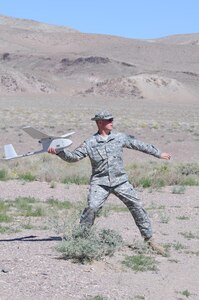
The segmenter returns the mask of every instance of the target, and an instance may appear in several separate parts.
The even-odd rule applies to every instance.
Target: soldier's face
[[[111,118],[112,119],[104,120],[100,120],[98,121],[98,125],[100,130],[111,131],[113,128],[113,119]]]

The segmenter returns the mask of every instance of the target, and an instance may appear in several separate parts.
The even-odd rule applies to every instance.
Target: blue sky
[[[199,0],[0,0],[0,14],[19,18],[30,19],[51,24],[68,26],[83,32],[107,34],[132,38],[145,39],[162,37],[175,34],[199,33]]]

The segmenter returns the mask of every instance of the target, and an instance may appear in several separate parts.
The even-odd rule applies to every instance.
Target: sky
[[[119,36],[128,38],[145,39],[150,39],[163,37],[176,34],[180,34],[199,33],[199,0],[0,0],[0,15],[10,16],[18,18],[29,19],[50,24],[66,26],[86,33],[95,33]]]

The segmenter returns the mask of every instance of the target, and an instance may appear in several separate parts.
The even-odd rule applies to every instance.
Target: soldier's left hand
[[[171,155],[168,153],[163,153],[165,152],[161,153],[160,157],[161,159],[170,160],[171,159]]]

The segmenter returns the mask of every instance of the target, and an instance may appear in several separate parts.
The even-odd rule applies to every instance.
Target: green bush
[[[7,171],[4,169],[0,169],[0,181],[3,181],[7,180]]]
[[[40,217],[45,215],[45,212],[42,206],[39,205],[37,200],[33,197],[18,197],[15,202],[15,206],[17,209],[20,215],[25,216]]]
[[[98,295],[93,297],[92,296],[87,298],[84,299],[86,300],[104,300],[108,299],[103,297],[103,296]]]
[[[177,168],[178,170],[181,174],[186,176],[191,175],[198,175],[199,177],[199,164],[195,163],[188,163],[186,164],[180,164]]]
[[[157,263],[153,257],[142,255],[144,254],[138,254],[140,255],[130,256],[126,256],[124,261],[122,263],[129,268],[130,268],[136,272],[141,271],[141,272],[148,271],[156,271],[157,269]]]
[[[0,222],[4,223],[7,222],[11,222],[12,221],[12,217],[11,217],[6,214],[4,214],[0,213]]]
[[[184,194],[186,189],[185,188],[184,186],[174,186],[172,190],[172,193],[175,194]]]
[[[6,202],[2,200],[0,200],[0,213],[3,212],[4,213],[8,211],[9,209],[9,204]]]
[[[93,227],[89,229],[80,227],[81,226],[76,226],[73,230],[71,235],[67,236],[66,240],[61,243],[58,247],[58,251],[62,252],[62,257],[65,259],[71,259],[75,262],[85,263],[90,262],[94,260],[98,260],[103,257],[108,255],[109,256],[113,255],[116,250],[119,249],[123,242],[121,237],[115,231],[108,229],[102,229],[98,231]]]
[[[56,199],[52,198],[50,198],[47,200],[47,204],[48,204],[52,207],[54,207],[61,210],[64,209],[69,209],[73,207],[73,204],[70,202],[66,200],[64,201],[60,201]]]
[[[199,185],[199,181],[198,177],[189,176],[189,177],[182,179],[181,184],[187,186],[197,186]]]
[[[22,179],[26,181],[35,181],[36,180],[36,176],[34,175],[29,172],[26,173],[17,175],[19,176],[17,177],[20,179]]]
[[[139,182],[139,185],[143,187],[144,188],[146,188],[151,187],[152,183],[152,180],[148,177],[144,177],[146,178],[141,178]]]
[[[2,233],[2,234],[10,231],[10,228],[9,227],[1,226],[0,224],[0,233]]]
[[[197,163],[190,164],[190,163],[177,164],[157,162],[150,162],[145,164],[133,165],[127,166],[128,173],[129,175],[129,179],[136,188],[140,186],[144,188],[157,188],[165,186],[178,185],[185,186],[183,185],[192,186],[199,186],[199,164]]]
[[[84,185],[88,185],[89,183],[89,178],[85,176],[73,175],[74,176],[69,176],[65,177],[65,179],[63,181],[64,184],[71,184]]]

